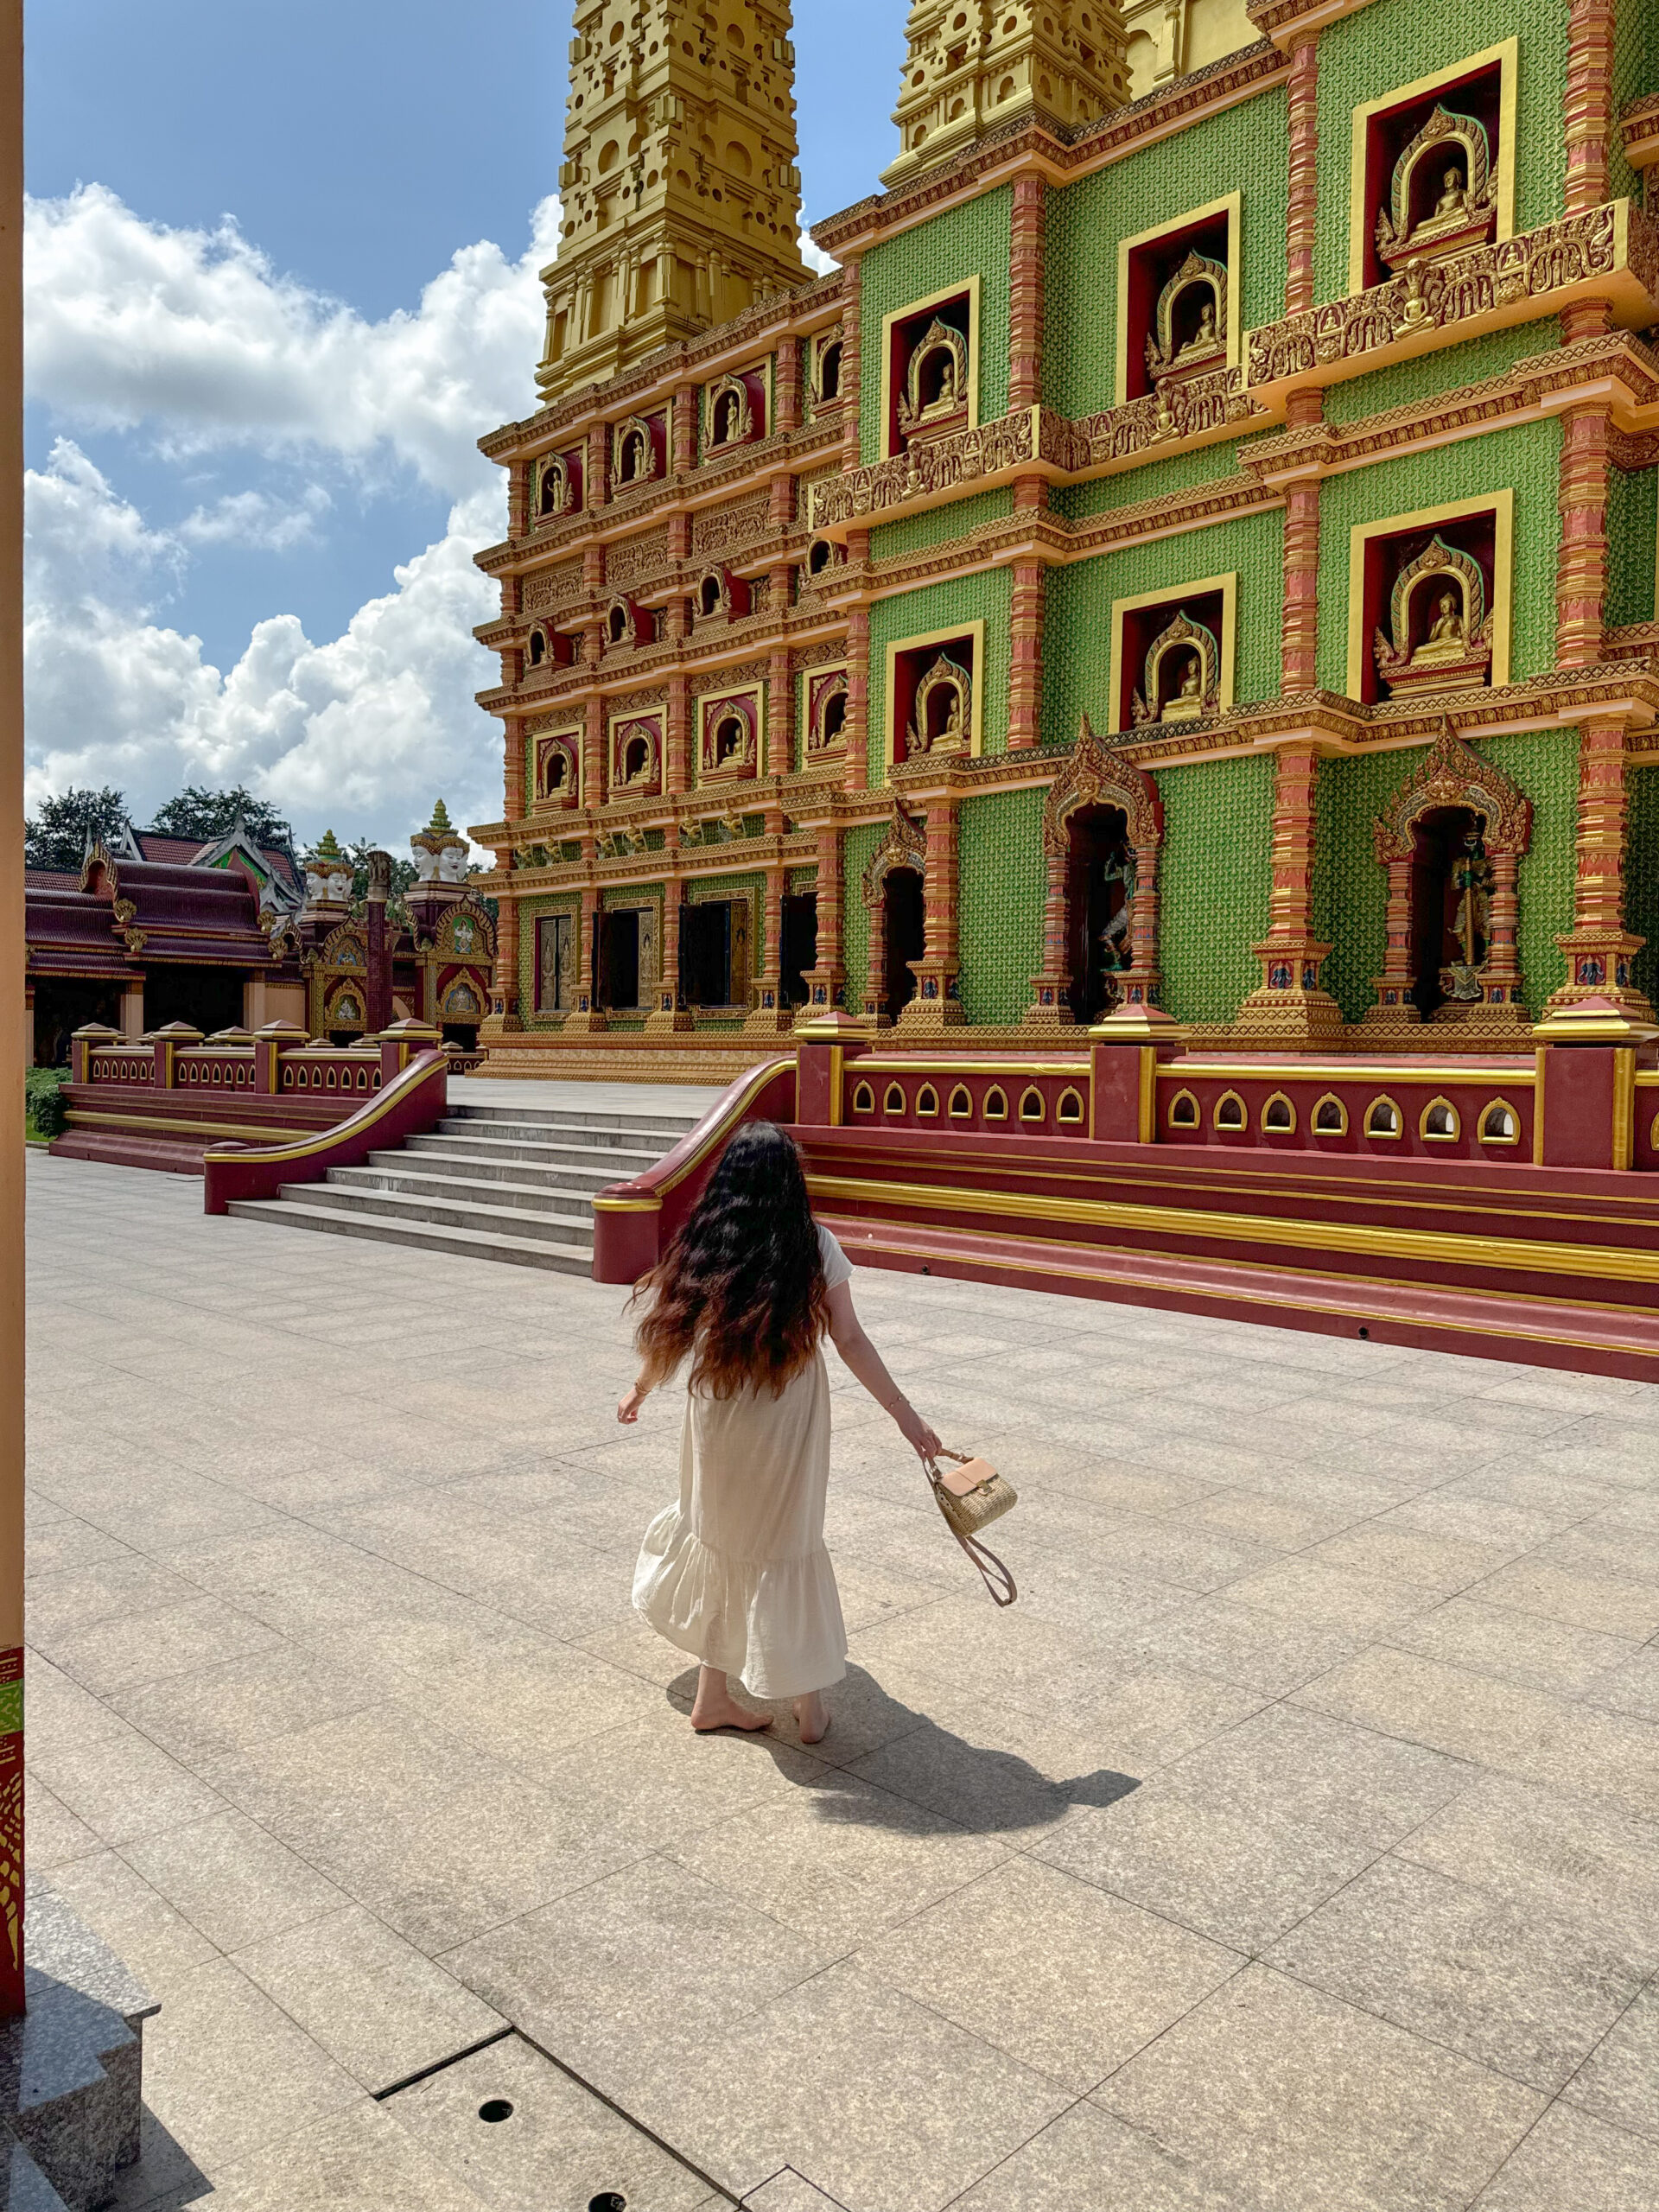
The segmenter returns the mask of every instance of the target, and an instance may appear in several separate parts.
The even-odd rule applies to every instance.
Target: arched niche
[[[1030,1017],[1044,1022],[1096,1020],[1120,1005],[1157,1003],[1158,872],[1164,830],[1163,812],[1155,782],[1118,747],[1103,745],[1084,715],[1072,754],[1051,787],[1044,809],[1042,833],[1047,877],[1045,938],[1051,965],[1033,983],[1035,999]]]

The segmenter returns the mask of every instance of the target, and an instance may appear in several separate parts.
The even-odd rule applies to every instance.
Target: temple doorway
[[[67,1065],[71,1058],[71,1039],[75,1029],[92,1023],[118,1027],[122,993],[120,982],[67,977],[42,977],[35,982],[34,1005],[34,1065],[43,1066]]]
[[[167,964],[152,967],[146,976],[144,1012],[146,1028],[155,1030],[175,1022],[184,1022],[210,1037],[220,1029],[240,1027],[244,1010],[244,972],[241,969],[204,965]]]
[[[1086,805],[1068,817],[1066,906],[1070,1005],[1078,1023],[1090,1024],[1110,1011],[1118,1000],[1116,976],[1132,963],[1130,928],[1135,880],[1135,854],[1128,840],[1127,817],[1121,808]]]
[[[1449,999],[1478,1001],[1483,995],[1477,972],[1485,961],[1490,940],[1491,865],[1484,850],[1484,818],[1471,808],[1452,806],[1433,809],[1416,822],[1410,872],[1412,999],[1425,1020]]]
[[[746,1005],[749,968],[749,906],[747,900],[715,900],[684,906],[681,910],[680,956],[683,994],[690,1006],[715,1011]]]
[[[816,893],[786,894],[782,902],[780,960],[781,986],[785,1002],[792,1007],[806,1003],[809,995],[804,976],[817,963],[817,925]]]
[[[637,911],[621,911],[602,916],[601,972],[602,985],[601,1003],[607,1007],[623,1011],[636,1010],[639,1002],[640,944],[639,938],[640,916]]]
[[[884,1011],[893,1020],[915,995],[918,984],[908,963],[925,957],[925,931],[923,878],[919,871],[908,868],[892,868],[883,880],[886,956],[884,982]]]

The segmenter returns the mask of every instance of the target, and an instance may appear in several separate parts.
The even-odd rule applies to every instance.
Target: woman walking
[[[845,1674],[846,1638],[834,1573],[823,1539],[830,1442],[830,1390],[820,1341],[827,1333],[847,1366],[924,1459],[939,1450],[939,1439],[898,1389],[854,1314],[850,1265],[834,1236],[813,1223],[799,1154],[791,1138],[770,1122],[740,1126],[697,1205],[635,1297],[648,1301],[635,1336],[642,1363],[639,1379],[619,1405],[619,1421],[632,1424],[647,1394],[690,1360],[681,1444],[679,1500],[650,1523],[634,1575],[633,1605],[668,1641],[702,1662],[690,1723],[698,1731],[766,1728],[771,1720],[734,1698],[728,1676],[760,1700],[792,1699],[803,1742],[820,1741],[830,1724],[822,1693]]]

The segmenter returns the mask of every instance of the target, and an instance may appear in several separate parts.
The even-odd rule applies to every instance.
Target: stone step
[[[601,1184],[628,1179],[654,1165],[662,1155],[652,1151],[601,1151],[576,1143],[509,1142],[473,1135],[465,1136],[439,1133],[418,1135],[409,1139],[410,1147],[426,1152],[486,1160],[522,1160],[552,1168],[567,1166],[601,1177]]]
[[[655,1141],[676,1140],[696,1127],[701,1115],[669,1116],[597,1112],[584,1109],[531,1108],[514,1105],[480,1105],[470,1102],[450,1104],[449,1118],[475,1122],[504,1122],[647,1136]]]
[[[561,1192],[589,1203],[594,1192],[617,1179],[613,1167],[589,1170],[514,1159],[480,1158],[468,1152],[415,1147],[412,1141],[404,1148],[372,1152],[366,1164],[371,1167],[434,1175],[482,1185],[503,1183]]]
[[[555,1245],[531,1238],[388,1218],[384,1216],[349,1213],[315,1205],[281,1200],[231,1201],[230,1214],[252,1221],[378,1242],[460,1257],[469,1257],[581,1275],[591,1274],[592,1244]],[[293,1186],[309,1198],[323,1186]]]
[[[365,1166],[330,1169],[325,1186],[345,1187],[368,1192],[383,1192],[519,1211],[579,1217],[585,1224],[593,1219],[592,1192],[561,1186],[546,1179],[526,1183],[503,1178],[486,1166],[485,1173],[426,1172],[399,1153],[378,1153]]]
[[[515,1237],[592,1249],[590,1222],[544,1211],[526,1211],[480,1198],[468,1192],[459,1198],[405,1194],[384,1189],[354,1187],[334,1180],[331,1178],[322,1183],[282,1185],[280,1199],[315,1208],[369,1217],[390,1223],[409,1223],[489,1234],[498,1232]]]
[[[658,1159],[683,1135],[684,1132],[658,1132],[633,1128],[593,1129],[575,1122],[474,1121],[449,1114],[436,1125],[436,1134],[481,1141],[512,1141],[579,1146],[590,1150],[644,1153]]]

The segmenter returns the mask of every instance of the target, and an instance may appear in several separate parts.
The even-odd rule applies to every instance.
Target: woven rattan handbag
[[[1017,1501],[1017,1492],[987,1461],[941,1447],[938,1458],[925,1461],[925,1471],[936,1500],[952,1534],[981,1574],[992,1598],[1000,1607],[1013,1605],[1018,1594],[1014,1579],[1004,1562],[978,1540],[978,1532],[1011,1510]],[[955,1463],[949,1470],[938,1465],[941,1459]]]

